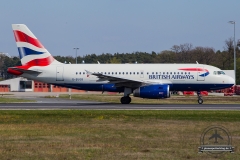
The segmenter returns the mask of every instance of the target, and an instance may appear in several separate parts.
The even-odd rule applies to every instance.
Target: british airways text
[[[194,79],[194,75],[149,75],[149,79]]]

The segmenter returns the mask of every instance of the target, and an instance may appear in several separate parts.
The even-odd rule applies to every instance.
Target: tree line
[[[169,50],[165,50],[157,53],[158,52],[152,51],[151,53],[143,52],[138,51],[130,53],[116,53],[112,54],[108,53],[103,53],[99,55],[93,54],[88,54],[84,56],[78,56],[77,59],[78,63],[94,63],[99,63],[97,62],[104,63],[196,63],[196,60],[200,64],[212,65],[222,69],[223,70],[234,70],[234,45],[233,40],[234,39],[230,38],[225,41],[224,51],[219,50],[215,51],[215,49],[210,47],[203,47],[199,46],[195,47],[189,43],[177,45],[173,45]],[[3,54],[0,54],[0,67],[1,75],[2,79],[7,79],[15,77],[7,73],[7,68],[14,66],[21,65],[19,57],[9,57]],[[240,64],[240,40],[238,40],[235,50],[236,50],[237,74],[237,84],[240,84],[240,66],[237,64]],[[55,59],[63,63],[76,63],[76,57],[68,56],[54,56]]]

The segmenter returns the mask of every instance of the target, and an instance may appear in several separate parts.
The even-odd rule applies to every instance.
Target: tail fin
[[[53,58],[53,57],[44,47],[41,43],[28,28],[26,25],[22,24],[12,24],[12,26],[16,42],[18,48],[19,54],[21,61],[22,65],[30,67],[35,66],[47,66],[54,63],[56,64],[57,62],[58,64],[61,62],[59,62]]]

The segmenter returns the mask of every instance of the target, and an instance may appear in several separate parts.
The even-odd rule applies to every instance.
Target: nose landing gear
[[[198,103],[201,104],[203,103],[203,98],[202,100],[201,92],[199,90],[197,93],[198,99]]]

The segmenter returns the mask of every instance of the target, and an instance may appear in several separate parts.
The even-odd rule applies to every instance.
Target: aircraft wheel
[[[200,97],[198,100],[199,105],[200,104],[204,103],[203,102],[203,101]]]
[[[120,100],[122,104],[129,104],[131,102],[131,98],[128,96],[126,97],[122,97]]]
[[[128,96],[128,104],[131,103],[131,97]]]

